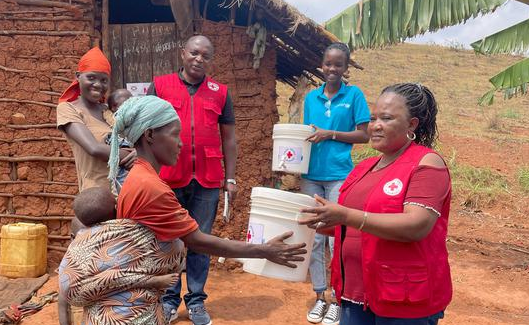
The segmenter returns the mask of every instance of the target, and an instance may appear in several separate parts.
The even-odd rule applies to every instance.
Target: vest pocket
[[[407,266],[399,265],[398,266],[385,264],[381,264],[377,266],[376,274],[379,290],[379,300],[383,302],[391,302],[396,303],[400,302],[417,303],[422,303],[430,298],[430,288],[427,268],[426,265],[411,265]]]
[[[221,181],[224,177],[224,174],[222,164],[222,158],[224,157],[221,150],[218,146],[204,146],[204,152],[206,159],[206,166],[205,177],[208,181],[215,182]]]
[[[219,117],[221,113],[221,109],[212,104],[206,104],[205,103],[203,113],[204,111],[204,125],[209,128],[216,129],[218,128],[218,123]]]

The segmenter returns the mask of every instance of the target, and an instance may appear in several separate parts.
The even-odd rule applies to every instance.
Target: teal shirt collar
[[[320,98],[324,100],[324,101],[328,101],[329,100],[326,95],[325,96],[324,90],[326,83],[322,83],[324,84],[318,88],[318,98]],[[339,96],[343,94],[346,94],[346,86],[344,82],[342,80],[340,88],[336,95],[330,100],[333,101]]]

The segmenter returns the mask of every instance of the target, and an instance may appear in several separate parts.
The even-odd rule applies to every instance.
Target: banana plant
[[[508,0],[366,0],[358,3],[346,9],[325,23],[325,28],[336,36],[343,42],[348,44],[351,49],[368,48],[379,48],[389,45],[402,42],[408,38],[429,32],[433,32],[442,28],[466,22],[470,18],[495,11],[500,6]],[[529,21],[524,21],[505,30],[489,36],[472,44],[476,52],[486,54],[525,52],[529,46]],[[503,91],[506,98],[527,93],[527,86],[529,82],[529,59],[525,59],[490,78],[493,88],[478,101],[482,104],[492,104],[496,91]],[[529,0],[516,0],[524,3],[529,5]]]

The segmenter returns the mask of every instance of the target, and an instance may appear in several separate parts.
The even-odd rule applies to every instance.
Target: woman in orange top
[[[294,268],[296,261],[303,261],[303,257],[298,256],[306,253],[305,244],[286,244],[282,241],[291,236],[292,231],[279,236],[262,245],[254,245],[239,241],[226,240],[201,232],[196,222],[179,203],[169,185],[159,178],[158,174],[162,165],[175,165],[182,145],[179,135],[181,128],[180,120],[170,103],[155,96],[146,96],[139,98],[131,98],[122,105],[115,116],[115,122],[112,134],[111,151],[109,162],[109,180],[116,177],[118,166],[118,134],[124,137],[134,144],[138,157],[124,183],[118,198],[117,217],[131,219],[151,229],[159,241],[169,241],[179,238],[190,248],[198,252],[220,256],[252,258],[265,258],[275,263]],[[102,310],[113,308],[115,306],[105,306],[103,301],[98,307]],[[133,300],[131,304],[140,304],[145,302]],[[157,304],[155,308],[161,312],[162,306]],[[133,324],[141,324],[139,316]]]

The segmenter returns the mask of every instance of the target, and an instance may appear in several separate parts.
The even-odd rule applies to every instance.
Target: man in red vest
[[[223,186],[228,193],[230,203],[234,201],[237,191],[235,178],[236,152],[235,119],[232,101],[226,85],[217,82],[205,74],[213,58],[214,50],[209,38],[200,35],[191,37],[186,43],[181,52],[183,67],[176,73],[155,77],[147,94],[155,95],[170,102],[178,113],[182,123],[181,137],[183,146],[176,166],[163,166],[159,176],[170,185],[180,203],[198,223],[201,231],[210,234],[216,214],[219,198],[219,189]],[[204,306],[204,301],[207,297],[204,288],[207,279],[210,261],[210,256],[188,250],[186,268],[188,293],[183,297],[193,325],[208,325],[212,323],[209,315]],[[168,289],[163,298],[165,312],[172,321],[177,317],[177,310],[180,303],[181,281],[176,286]]]

